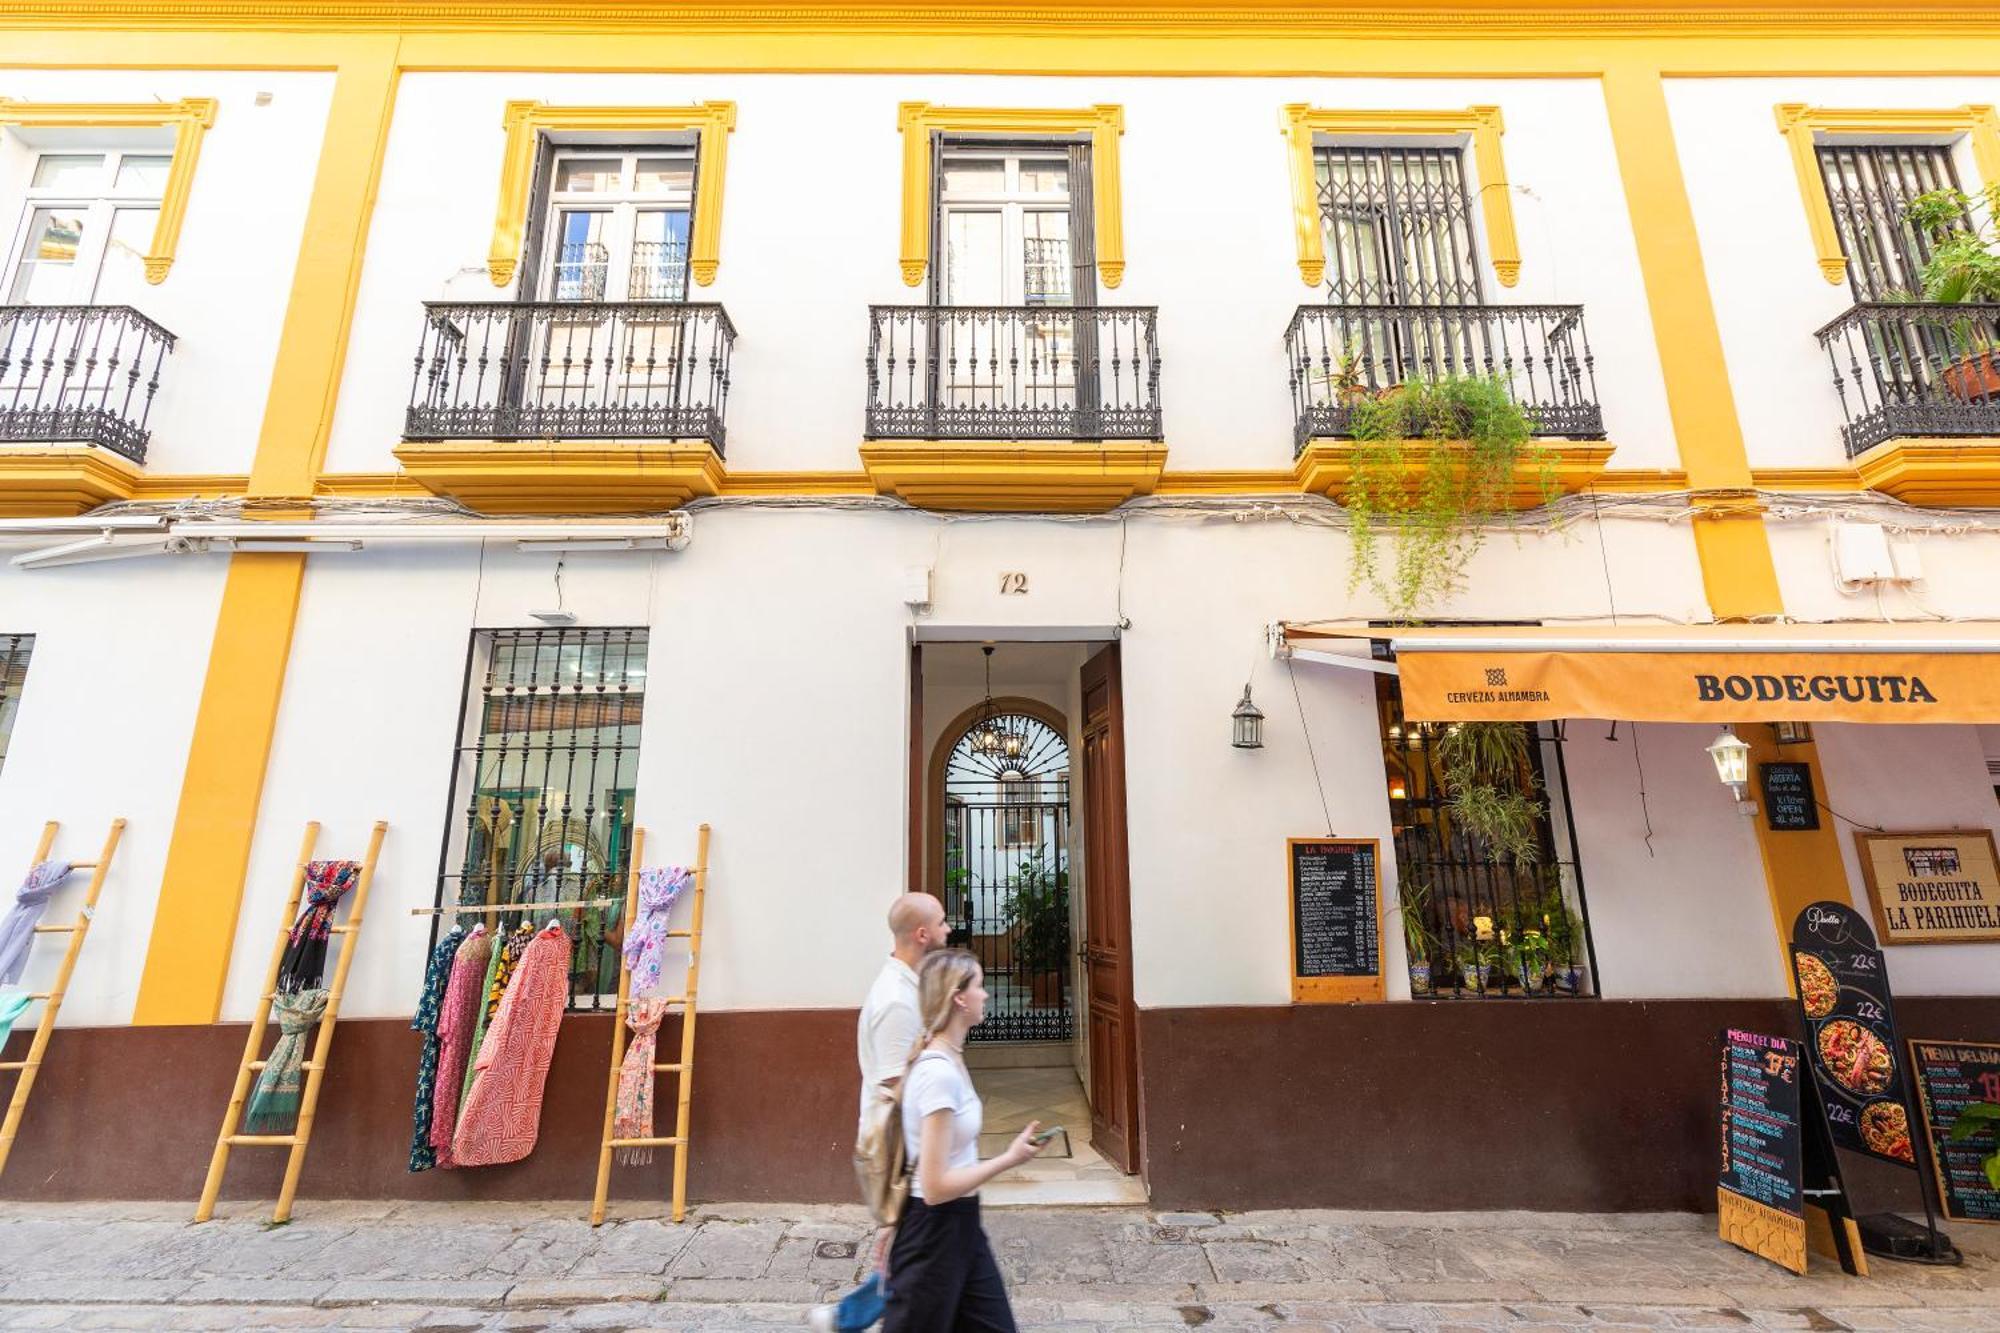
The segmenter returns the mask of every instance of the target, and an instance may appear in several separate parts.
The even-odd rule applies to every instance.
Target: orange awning
[[[1973,623],[1656,626],[1456,626],[1392,629],[1340,622],[1285,623],[1285,638],[1297,648],[1328,648],[1343,640],[1384,640],[1394,651],[1406,716],[1421,721],[1537,720],[1582,717],[1641,721],[1931,723],[2000,722],[2000,623]]]

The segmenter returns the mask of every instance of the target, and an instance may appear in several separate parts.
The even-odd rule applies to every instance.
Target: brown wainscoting
[[[1798,1031],[1797,1011],[1790,1001],[1550,1001],[1142,1009],[1139,1027],[1147,1178],[1154,1207],[1173,1209],[1311,1207],[1364,1209],[1713,1210],[1716,1180],[1718,1031],[1727,1025],[1786,1035]],[[2000,997],[1904,999],[1897,1004],[1903,1035],[1989,1041],[2000,1037]],[[1844,1156],[1851,1191],[1861,1212],[1918,1207],[1913,1174]]]
[[[55,1033],[0,1189],[0,1197],[27,1199],[186,1198],[197,1199],[241,1054],[245,1027],[227,1026],[64,1028]],[[343,1019],[338,1027],[301,1188],[301,1198],[589,1199],[594,1181],[606,1090],[610,1029],[608,1015],[575,1015],[563,1024],[547,1086],[538,1147],[528,1159],[508,1166],[410,1173],[407,1167],[418,1038],[405,1019]],[[707,1011],[700,1019],[693,1104],[689,1197],[713,1201],[853,1202],[855,1195],[850,1159],[858,1083],[853,1051],[855,1010]],[[282,1173],[283,1149],[249,1148],[232,1151],[224,1197],[274,1197]],[[672,1151],[662,1149],[648,1167],[614,1166],[613,1198],[663,1200],[670,1188]],[[672,1133],[675,1084],[662,1074],[655,1131]],[[659,1034],[663,1060],[678,1054],[678,1025],[671,1022]],[[6,1058],[22,1058],[30,1033],[16,1032]]]

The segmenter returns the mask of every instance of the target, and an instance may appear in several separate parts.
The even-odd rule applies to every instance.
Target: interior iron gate
[[[1004,714],[977,722],[953,749],[946,770],[944,821],[944,900],[953,943],[970,949],[980,960],[989,997],[985,1021],[970,1033],[972,1041],[1061,1041],[1072,1037],[1068,747],[1057,732],[1032,717]]]

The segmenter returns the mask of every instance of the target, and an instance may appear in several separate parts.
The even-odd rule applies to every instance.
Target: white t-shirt
[[[914,970],[892,955],[886,962],[871,987],[859,1016],[857,1042],[861,1084],[859,1116],[865,1119],[879,1083],[901,1077],[912,1049],[921,1034],[918,977]]]
[[[907,1160],[912,1164],[911,1195],[921,1199],[920,1171],[917,1165],[924,1119],[933,1112],[948,1109],[953,1112],[948,1168],[972,1166],[978,1163],[978,1140],[983,1124],[983,1104],[967,1075],[952,1057],[934,1049],[921,1055],[904,1083],[902,1109]]]

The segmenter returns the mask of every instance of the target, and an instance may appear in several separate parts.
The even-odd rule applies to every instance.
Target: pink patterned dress
[[[458,1118],[463,1079],[479,1014],[485,974],[494,942],[484,924],[473,927],[454,956],[437,1023],[439,1054],[428,1141],[436,1153],[439,1167],[455,1166],[451,1151],[454,1131]]]
[[[460,1111],[450,1151],[458,1166],[492,1165],[521,1160],[531,1152],[537,1139],[544,1087],[568,994],[571,942],[558,924],[552,922],[536,935],[522,956],[476,1056],[474,1081]]]

